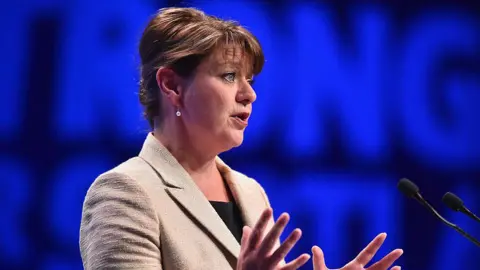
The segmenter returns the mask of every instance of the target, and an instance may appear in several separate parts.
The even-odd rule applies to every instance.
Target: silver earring
[[[177,117],[180,117],[181,115],[181,111],[180,113],[179,109],[177,109],[176,114]]]

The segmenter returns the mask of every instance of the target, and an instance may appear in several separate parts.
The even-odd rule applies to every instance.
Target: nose
[[[245,106],[251,104],[255,101],[257,97],[256,93],[252,87],[249,83],[245,83],[245,84],[240,90],[237,94],[236,99],[238,103],[242,103]]]

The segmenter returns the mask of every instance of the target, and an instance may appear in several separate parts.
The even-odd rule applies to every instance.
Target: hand
[[[273,250],[276,242],[282,233],[289,220],[289,215],[284,213],[279,217],[277,221],[263,239],[265,229],[269,221],[272,217],[272,209],[268,207],[262,214],[260,218],[252,229],[247,226],[243,227],[243,233],[241,241],[241,248],[236,270],[291,270],[298,269],[310,259],[310,254],[303,254],[292,261],[285,265],[280,265],[280,263],[301,237],[301,229],[295,229],[277,249]]]
[[[360,252],[356,258],[340,269],[343,270],[386,270],[403,254],[403,250],[399,249],[396,249],[374,264],[368,268],[364,268],[370,261],[374,256],[386,238],[386,233],[381,233],[370,242],[366,248]],[[322,251],[319,247],[315,246],[312,249],[314,270],[328,270],[325,264],[324,255]],[[399,270],[402,268],[400,266],[396,266],[390,269],[393,270]]]

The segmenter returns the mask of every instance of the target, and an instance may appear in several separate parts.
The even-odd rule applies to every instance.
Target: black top
[[[241,215],[241,213],[238,207],[234,201],[226,202],[210,201],[211,204],[232,233],[239,243],[240,243],[242,235],[242,229],[244,225]]]

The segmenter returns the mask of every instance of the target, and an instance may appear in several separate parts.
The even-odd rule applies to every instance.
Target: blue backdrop
[[[404,248],[405,253],[400,262],[404,270],[477,269],[480,250],[452,230],[443,225],[417,203],[405,198],[395,190],[399,177],[408,177],[417,183],[425,195],[440,212],[476,237],[480,237],[480,226],[466,217],[448,210],[441,204],[441,197],[447,190],[459,194],[473,211],[480,212],[480,12],[475,4],[463,1],[439,2],[433,5],[401,1],[397,4],[362,1],[315,3],[311,1],[201,1],[196,2],[92,0],[63,1],[17,0],[0,4],[1,49],[0,136],[1,207],[0,238],[0,269],[81,269],[78,238],[82,204],[87,189],[98,174],[137,154],[148,130],[147,122],[142,119],[137,97],[138,65],[137,45],[142,30],[149,18],[158,8],[169,5],[196,6],[221,17],[237,19],[256,34],[263,44],[267,60],[264,71],[257,79],[256,88],[258,97],[244,145],[221,156],[233,167],[255,178],[265,187],[277,215],[286,210],[293,216],[289,229],[300,227],[305,233],[289,257],[308,251],[315,243],[324,249],[328,267],[340,267],[355,256],[377,233],[386,231],[389,236],[379,256],[396,247]]]

